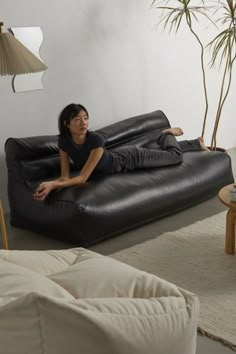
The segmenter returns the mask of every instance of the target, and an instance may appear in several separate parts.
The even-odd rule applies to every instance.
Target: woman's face
[[[75,117],[71,119],[71,120],[68,125],[67,123],[67,128],[69,129],[72,136],[75,135],[84,135],[87,133],[88,127],[88,118],[89,120],[87,113],[83,110],[81,110]]]

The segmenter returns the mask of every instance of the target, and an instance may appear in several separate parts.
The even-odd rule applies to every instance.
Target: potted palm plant
[[[151,6],[161,11],[160,18],[157,25],[163,24],[165,29],[169,28],[170,31],[175,30],[177,33],[184,20],[187,25],[195,40],[198,42],[200,50],[200,60],[204,94],[205,102],[205,108],[202,126],[201,136],[204,137],[209,105],[208,99],[206,71],[204,59],[206,49],[210,47],[211,53],[211,67],[215,66],[218,60],[220,67],[223,66],[223,73],[221,83],[220,91],[211,139],[211,149],[216,149],[216,141],[218,129],[223,107],[227,98],[231,87],[233,66],[236,56],[236,0],[218,0],[212,1],[198,0],[171,0],[171,6],[169,0],[153,0]],[[200,22],[200,16],[203,16],[218,28],[217,24],[224,27],[209,44],[205,46],[194,28],[194,21]]]
[[[232,81],[232,75],[233,65],[235,61],[236,55],[236,0],[219,1],[219,7],[216,12],[223,10],[220,16],[217,21],[225,27],[208,45],[212,50],[212,65],[214,65],[218,57],[220,57],[220,66],[222,63],[224,67],[223,72],[223,76],[221,84],[220,92],[214,126],[211,141],[211,148],[215,149],[217,141],[216,141],[218,129],[223,107],[228,96],[230,89]]]

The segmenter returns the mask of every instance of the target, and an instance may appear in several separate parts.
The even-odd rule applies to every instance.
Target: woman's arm
[[[33,198],[39,200],[43,200],[49,193],[53,188],[54,182],[59,181],[64,181],[69,179],[70,177],[70,172],[69,157],[67,153],[60,149],[59,150],[60,162],[61,174],[60,178],[59,178],[56,180],[55,181],[43,182],[39,185],[37,189],[33,195]]]
[[[82,184],[86,182],[92,173],[103,154],[104,149],[101,147],[94,149],[91,151],[89,156],[79,175],[75,177],[63,179],[62,178],[57,180],[46,182],[41,183],[38,188],[36,192],[36,193],[33,194],[33,197],[38,200],[42,200],[54,189],[61,187],[65,187]],[[63,172],[67,172],[66,167],[66,163],[64,167],[61,163],[61,167]],[[64,176],[67,177],[66,173]]]
[[[69,157],[67,153],[60,149],[59,150],[60,161],[61,171],[61,177],[57,180],[65,180],[69,179],[70,175],[70,168],[69,161]]]
[[[90,152],[88,159],[80,172],[81,173],[77,176],[63,181],[56,181],[57,186],[54,188],[62,187],[66,187],[85,183],[88,179],[92,173],[96,166],[100,160],[103,154],[104,149],[101,147],[94,149]]]

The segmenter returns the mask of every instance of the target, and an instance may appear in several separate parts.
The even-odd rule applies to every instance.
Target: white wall
[[[8,27],[27,26],[40,26],[44,33],[44,42],[41,48],[41,56],[49,68],[42,78],[46,89],[13,94],[10,77],[0,77],[1,132],[0,149],[0,158],[1,178],[0,193],[4,206],[8,209],[6,188],[7,180],[4,151],[4,142],[9,137],[16,137],[53,134],[57,134],[57,115],[67,103],[79,102],[85,105],[90,113],[90,128],[95,129],[131,116],[159,109],[164,111],[173,126],[180,125],[185,132],[185,136],[190,139],[200,135],[203,112],[203,100],[198,47],[187,30],[182,30],[177,36],[164,33],[160,30],[156,31],[153,25],[156,21],[156,14],[148,9],[152,0],[69,0],[65,1],[51,0],[34,1],[30,0],[1,0],[1,19],[4,23],[4,32]],[[236,146],[236,137],[232,128],[236,109],[233,103],[233,94],[235,90],[235,77],[231,93],[224,110],[217,144],[228,148]],[[217,70],[209,71],[211,106],[215,108],[219,82]],[[205,41],[213,29],[208,28],[203,34]],[[214,116],[214,108],[209,113]]]

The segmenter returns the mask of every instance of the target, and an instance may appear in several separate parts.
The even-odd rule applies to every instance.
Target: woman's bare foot
[[[173,127],[175,128],[169,128],[162,131],[164,133],[170,133],[175,136],[179,136],[183,135],[183,133],[182,129],[178,127]]]
[[[201,137],[199,137],[198,140],[202,149],[202,150],[206,151],[210,151],[210,149],[206,147],[208,146],[205,145],[204,139]]]

